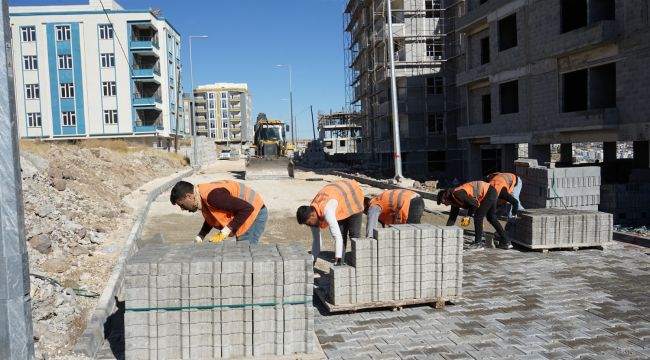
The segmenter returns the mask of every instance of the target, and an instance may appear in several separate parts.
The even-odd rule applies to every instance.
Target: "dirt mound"
[[[21,161],[25,218],[25,232],[30,263],[33,320],[37,358],[59,356],[68,353],[83,330],[89,313],[93,310],[97,300],[93,295],[100,294],[111,272],[114,261],[119,255],[132,223],[132,209],[122,200],[125,196],[152,179],[170,174],[185,166],[183,159],[175,155],[142,147],[130,147],[123,142],[106,142],[103,148],[100,143],[70,145],[21,142]]]

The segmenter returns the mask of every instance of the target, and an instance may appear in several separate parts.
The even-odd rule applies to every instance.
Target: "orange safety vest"
[[[379,220],[384,224],[407,224],[410,205],[410,201],[415,195],[419,195],[416,192],[404,189],[387,190],[370,201],[369,206],[373,206],[378,205],[381,209]]]
[[[507,193],[512,193],[516,185],[517,179],[517,175],[510,173],[495,173],[488,176],[492,178],[490,179],[489,184],[493,186],[496,190],[499,195],[501,191],[505,186]]]
[[[201,210],[205,220],[209,224],[213,227],[221,229],[229,224],[235,217],[234,213],[210,206],[207,202],[208,194],[213,190],[220,188],[227,190],[233,196],[241,199],[247,202],[253,206],[254,210],[242,225],[237,230],[235,234],[238,237],[244,234],[251,226],[255,220],[264,203],[260,195],[256,193],[253,189],[246,185],[235,181],[227,180],[223,180],[210,183],[198,184],[199,193],[201,198],[202,206]]]
[[[472,181],[457,187],[453,189],[451,198],[455,206],[462,207],[463,203],[454,196],[457,191],[463,190],[469,195],[467,196],[473,197],[478,203],[480,205],[491,185],[483,181]]]
[[[320,222],[320,228],[326,228],[328,225],[324,218],[324,210],[328,200],[335,199],[339,202],[336,211],[336,219],[340,221],[363,211],[363,193],[359,184],[353,180],[341,180],[330,183],[322,188],[311,202],[311,206],[315,208]]]

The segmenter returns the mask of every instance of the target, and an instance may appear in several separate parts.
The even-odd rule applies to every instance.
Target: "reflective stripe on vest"
[[[394,197],[395,191],[391,192],[389,196],[389,206],[393,219],[393,223],[400,224],[402,221],[400,214],[400,212],[403,206],[404,196],[406,194],[406,190],[399,190],[397,201],[397,207],[394,206]]]
[[[346,206],[350,214],[354,214],[356,213],[352,208],[351,204],[348,198],[345,193],[345,190],[337,184],[333,183],[326,186],[331,186],[335,188],[340,192],[341,196],[344,200]],[[351,194],[354,198],[354,191],[351,186],[352,185],[346,184],[349,186]],[[359,204],[358,203],[358,201],[355,197],[355,203]]]
[[[480,193],[479,195],[480,190],[480,186],[478,181],[473,181],[472,183],[473,195],[474,199],[478,202],[480,203],[479,200]]]
[[[353,195],[353,199],[355,203],[357,209],[363,210],[363,206],[360,204],[359,199],[355,196],[355,191],[352,185],[349,181],[345,180],[342,180],[343,184],[347,187],[351,195]],[[354,213],[352,210],[351,213]]]

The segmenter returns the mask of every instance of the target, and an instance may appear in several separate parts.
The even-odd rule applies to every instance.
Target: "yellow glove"
[[[470,217],[466,216],[461,219],[460,225],[463,227],[468,227],[470,223]]]
[[[220,233],[214,236],[209,239],[210,242],[217,243],[222,241],[226,239],[228,235],[224,233]]]

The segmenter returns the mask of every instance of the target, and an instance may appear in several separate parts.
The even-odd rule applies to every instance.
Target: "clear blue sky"
[[[190,90],[189,53],[188,35],[208,35],[209,39],[194,39],[192,43],[194,79],[194,85],[217,82],[247,82],[253,95],[254,120],[258,112],[265,112],[269,118],[289,119],[288,87],[288,69],[275,67],[276,64],[291,64],[293,68],[293,106],[300,138],[311,138],[312,132],[309,105],[313,105],[315,117],[318,111],[325,112],[340,110],[345,104],[342,15],[346,0],[127,0],[117,1],[126,9],[161,9],[161,15],[169,20],[182,36],[183,83],[185,91]],[[31,5],[84,4],[88,0],[9,0],[10,5],[20,6]]]

